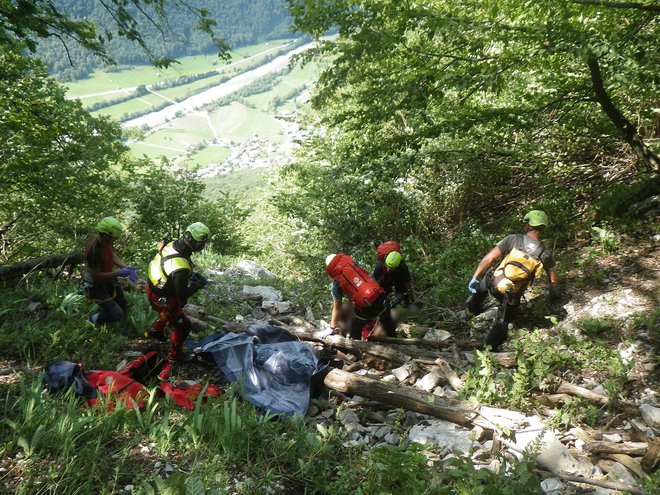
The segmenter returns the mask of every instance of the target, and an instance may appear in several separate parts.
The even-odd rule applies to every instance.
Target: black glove
[[[205,287],[209,282],[208,280],[199,274],[193,272],[190,276],[190,280],[191,284],[201,287]]]

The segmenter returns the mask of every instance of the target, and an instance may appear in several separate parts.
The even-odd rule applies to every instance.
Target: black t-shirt
[[[501,240],[497,245],[504,257],[515,247],[526,252],[535,258],[541,261],[545,270],[551,269],[555,267],[556,263],[550,252],[544,247],[542,242],[534,239],[524,234],[512,234]]]
[[[379,260],[375,266],[372,274],[372,278],[377,281],[386,292],[390,293],[393,287],[399,292],[403,293],[405,290],[405,285],[411,282],[411,274],[404,260],[395,270],[388,270],[384,262]]]

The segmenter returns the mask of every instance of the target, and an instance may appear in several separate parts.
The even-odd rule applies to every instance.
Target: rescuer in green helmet
[[[485,343],[496,349],[506,340],[508,333],[508,323],[513,320],[522,296],[543,268],[547,272],[550,284],[548,290],[550,298],[555,300],[560,298],[555,262],[550,251],[546,250],[540,239],[545,229],[550,223],[547,214],[541,210],[531,210],[523,217],[524,227],[524,234],[512,234],[500,241],[480,262],[468,286],[468,290],[472,294],[467,305],[470,313],[477,314],[482,313],[484,302],[489,293],[500,301],[500,308],[495,324],[487,335]],[[495,269],[490,268],[494,261],[503,256],[502,263]]]
[[[121,320],[125,315],[128,304],[122,288],[116,284],[117,277],[126,277],[137,283],[137,268],[127,266],[117,255],[113,245],[114,241],[122,235],[124,230],[122,225],[116,218],[109,216],[99,221],[96,227],[96,233],[89,242],[84,251],[85,269],[83,275],[83,284],[88,298],[99,305],[100,310],[90,315],[88,320],[95,324],[109,323]],[[116,265],[119,269],[115,270]]]
[[[180,238],[171,242],[162,242],[155,257],[149,264],[146,290],[151,307],[160,314],[150,329],[146,331],[145,336],[162,341],[166,340],[165,330],[168,325],[172,326],[171,344],[168,356],[168,362],[159,376],[163,380],[169,378],[172,361],[183,358],[183,344],[191,329],[191,323],[183,310],[189,297],[208,284],[206,279],[193,271],[195,265],[191,259],[192,253],[202,251],[209,239],[210,229],[199,221],[188,226]]]
[[[400,246],[398,242],[394,241],[388,241],[379,245],[376,250],[378,258],[371,275],[379,284],[384,290],[388,294],[394,293],[402,305],[408,309],[409,313],[413,313],[417,311],[411,279],[411,275],[407,265],[400,251]]]

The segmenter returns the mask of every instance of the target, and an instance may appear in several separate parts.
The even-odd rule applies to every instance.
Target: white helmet
[[[336,255],[337,254],[330,254],[326,257],[325,262],[325,266],[327,267],[332,261]]]

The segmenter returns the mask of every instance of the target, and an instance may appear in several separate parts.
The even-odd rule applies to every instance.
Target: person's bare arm
[[[502,253],[499,247],[495,246],[492,250],[483,257],[478,266],[473,276],[473,279],[478,279],[488,270],[495,260],[502,256]]]
[[[333,328],[337,328],[341,313],[341,300],[333,299],[332,313],[330,325]]]
[[[559,285],[558,284],[558,278],[556,269],[553,266],[553,268],[546,270],[550,284],[550,285],[555,286]]]
[[[113,264],[122,268],[129,266],[127,265],[118,257],[116,253],[113,252],[113,256],[112,260]]]

